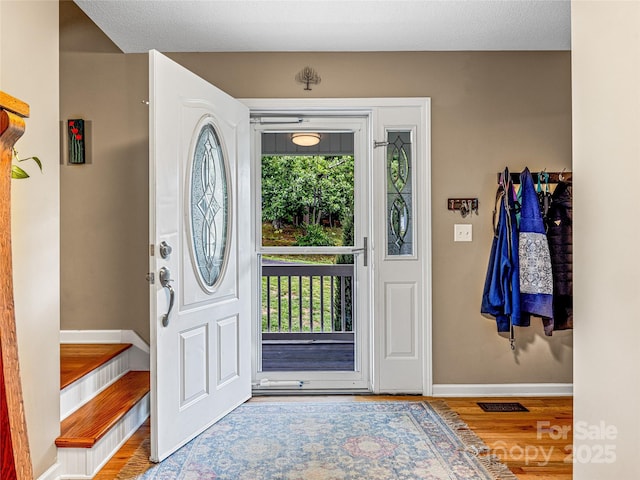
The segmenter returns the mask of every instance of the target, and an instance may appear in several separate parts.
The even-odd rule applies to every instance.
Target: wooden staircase
[[[61,382],[61,434],[57,439],[58,459],[62,467],[62,478],[91,479],[145,420],[149,415],[149,371],[129,371],[129,354],[132,344],[60,344]]]

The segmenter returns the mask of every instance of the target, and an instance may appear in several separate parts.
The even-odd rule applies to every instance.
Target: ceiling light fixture
[[[313,146],[317,145],[320,141],[321,137],[319,133],[307,132],[302,132],[298,133],[292,133],[292,142],[299,146]]]

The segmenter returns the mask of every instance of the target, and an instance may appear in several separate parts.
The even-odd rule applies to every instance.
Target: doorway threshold
[[[254,387],[252,390],[252,396],[306,396],[321,396],[334,395],[338,396],[367,395],[371,395],[372,391],[368,389],[306,389],[276,388],[272,387],[266,388],[259,388]]]

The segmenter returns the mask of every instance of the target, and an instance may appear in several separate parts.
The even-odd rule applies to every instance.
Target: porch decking
[[[351,323],[353,298],[352,294],[353,264],[274,264],[266,262],[262,264],[263,292],[262,371],[354,371],[354,334]]]
[[[272,341],[264,340],[262,346],[262,371],[354,371],[354,342],[336,342],[332,341],[308,342]]]

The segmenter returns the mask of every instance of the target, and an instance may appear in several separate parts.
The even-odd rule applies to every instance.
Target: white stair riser
[[[62,390],[60,396],[60,417],[61,421],[90,400],[103,390],[123,376],[130,370],[129,350],[128,349],[91,372],[76,381]]]
[[[149,416],[150,397],[148,393],[99,441],[91,448],[58,448],[58,459],[64,473],[60,479],[91,479],[106,463]]]

